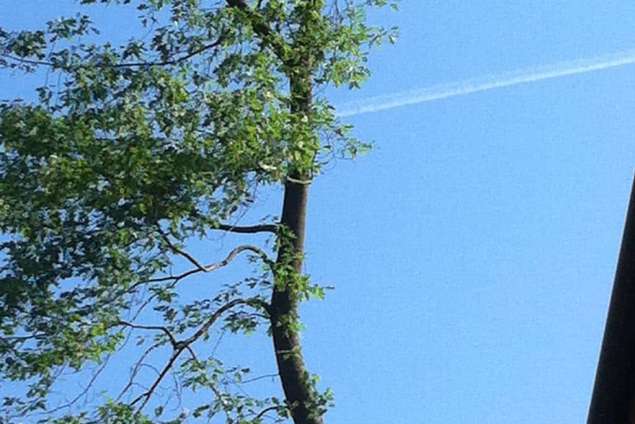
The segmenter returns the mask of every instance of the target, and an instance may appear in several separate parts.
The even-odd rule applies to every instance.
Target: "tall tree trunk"
[[[292,272],[277,273],[271,300],[271,320],[272,334],[279,374],[287,402],[290,407],[294,424],[322,424],[321,412],[318,406],[318,394],[304,363],[298,327],[299,319],[298,313],[299,297],[297,280],[302,274],[308,194],[310,176],[306,171],[294,170],[286,182],[281,220],[282,233],[278,235],[279,242],[277,265]],[[291,110],[295,113],[309,115],[312,101],[312,86],[310,60],[295,67],[290,76]]]
[[[298,319],[298,294],[294,288],[294,281],[283,281],[276,281],[271,300],[271,315],[272,333],[279,373],[286,399],[291,409],[291,414],[295,424],[322,424],[323,421],[316,407],[317,394],[310,380],[310,376],[304,364],[297,325]],[[278,263],[284,266],[290,266],[297,275],[301,275],[302,270],[308,190],[308,185],[295,182],[286,182],[281,224],[288,230],[290,239],[282,241],[278,254]]]

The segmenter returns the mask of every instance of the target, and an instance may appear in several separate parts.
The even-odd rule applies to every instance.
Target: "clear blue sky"
[[[355,162],[339,162],[315,182],[310,203],[307,270],[315,279],[338,287],[323,301],[304,305],[305,352],[309,366],[335,392],[337,406],[327,414],[330,424],[380,423],[411,424],[486,423],[497,424],[582,423],[587,413],[632,177],[635,149],[635,65],[506,88],[349,118],[358,136],[375,142],[375,150]],[[375,21],[402,27],[399,44],[381,49],[371,57],[372,78],[361,91],[332,93],[334,104],[375,96],[635,48],[635,2],[623,0],[501,1],[490,0],[479,2],[402,0],[400,12],[373,15]],[[71,0],[0,0],[0,25],[18,29],[71,10]],[[0,77],[0,91],[12,94],[16,89],[10,78]],[[259,354],[269,362],[269,350]],[[274,192],[267,202],[278,201]]]

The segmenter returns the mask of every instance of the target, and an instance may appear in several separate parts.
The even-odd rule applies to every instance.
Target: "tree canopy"
[[[350,135],[350,126],[340,120],[320,88],[335,86],[357,87],[368,75],[366,64],[369,48],[394,36],[394,31],[368,25],[365,10],[386,5],[387,0],[208,0],[80,0],[79,14],[50,21],[43,30],[0,30],[0,67],[10,72],[45,72],[57,75],[56,82],[39,86],[36,101],[7,100],[0,103],[0,308],[0,378],[23,383],[3,398],[0,422],[14,422],[18,417],[37,416],[38,422],[73,423],[181,422],[216,417],[228,423],[261,423],[266,416],[280,422],[290,418],[296,423],[318,423],[332,400],[331,392],[320,393],[301,356],[298,303],[311,297],[322,297],[325,291],[302,272],[305,217],[309,185],[328,162],[340,156],[353,157],[368,146]],[[272,337],[283,395],[250,396],[232,389],[226,382],[250,379],[248,368],[227,367],[208,349],[200,355],[214,325],[233,333],[265,332]],[[100,371],[136,336],[138,346],[122,358],[130,361],[130,374],[125,385],[96,403],[77,402],[88,388],[66,404],[52,404],[51,393],[69,370],[83,373],[89,364],[97,365],[88,385],[96,384]],[[187,279],[225,267],[244,254],[254,264],[243,280],[217,287],[217,294],[181,302],[178,297]],[[92,22],[89,5],[127,8],[137,14],[143,33],[121,45],[111,44]],[[156,390],[174,374],[183,390],[211,392],[187,413],[171,416]],[[280,185],[284,190],[281,217],[237,224],[243,211],[255,201],[260,189]],[[186,249],[194,239],[209,240],[219,231],[254,240],[238,244],[220,258],[196,257]],[[149,357],[155,358],[153,378],[143,377]]]

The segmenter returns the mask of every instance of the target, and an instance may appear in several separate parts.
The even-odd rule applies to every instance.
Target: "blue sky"
[[[633,172],[635,121],[635,65],[499,89],[347,118],[356,128],[356,136],[375,142],[374,151],[358,160],[338,162],[314,183],[310,205],[306,270],[316,280],[337,286],[323,302],[310,302],[303,307],[305,352],[308,364],[336,394],[336,407],[328,413],[328,423],[444,424],[449,423],[581,423],[587,412]],[[401,12],[373,14],[373,21],[402,28],[399,44],[380,48],[371,58],[372,79],[360,91],[330,93],[335,104],[545,65],[635,49],[635,3],[623,0],[504,1],[401,1]],[[0,25],[16,28],[56,16],[72,7],[72,1],[0,0]],[[0,91],[11,93],[17,88],[6,75],[0,78]],[[278,200],[274,191],[264,203],[273,204]]]

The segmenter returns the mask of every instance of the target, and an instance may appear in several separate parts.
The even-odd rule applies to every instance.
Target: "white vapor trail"
[[[336,114],[339,118],[386,110],[409,105],[417,104],[501,88],[568,76],[593,72],[627,65],[635,64],[635,50],[628,50],[612,54],[536,67],[461,81],[401,92],[390,95],[379,96],[342,104]]]

